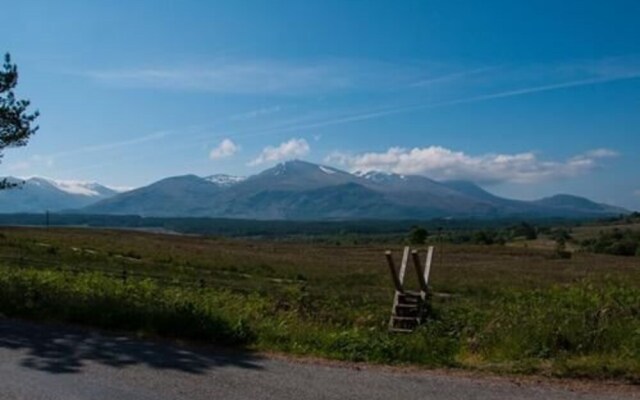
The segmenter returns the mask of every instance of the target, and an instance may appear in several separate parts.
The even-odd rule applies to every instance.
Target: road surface
[[[59,400],[89,399],[93,400],[168,399],[272,399],[285,400],[326,399],[409,400],[472,399],[477,400],[500,399],[628,399],[639,398],[633,388],[590,391],[583,387],[571,390],[547,384],[525,383],[518,384],[505,379],[483,379],[426,372],[405,372],[373,367],[357,368],[319,363],[299,362],[248,353],[174,346],[166,343],[143,341],[122,336],[97,333],[84,329],[31,323],[0,318],[0,400]]]

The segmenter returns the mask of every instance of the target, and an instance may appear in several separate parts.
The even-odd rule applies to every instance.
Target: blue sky
[[[244,175],[254,173],[285,159],[298,158],[351,170],[379,169],[393,172],[422,174],[437,179],[470,179],[501,195],[529,199],[563,191],[640,210],[640,30],[638,1],[401,1],[224,1],[130,1],[23,1],[4,4],[0,51],[10,51],[21,72],[18,94],[30,98],[41,113],[40,130],[26,148],[7,150],[0,166],[1,174],[95,181],[133,188],[170,175],[227,173]]]

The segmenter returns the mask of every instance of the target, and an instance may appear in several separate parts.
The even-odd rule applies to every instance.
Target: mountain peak
[[[318,173],[319,172],[330,175],[338,173],[339,174],[347,174],[347,173],[338,169],[331,167],[313,163],[296,159],[280,163],[264,171],[257,175],[271,175],[275,176],[282,175],[301,175]]]

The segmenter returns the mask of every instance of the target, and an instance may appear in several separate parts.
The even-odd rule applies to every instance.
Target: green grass
[[[0,256],[19,256],[42,263],[38,268],[0,261],[0,312],[7,316],[69,322],[144,334],[247,347],[254,350],[275,351],[353,361],[477,369],[508,373],[536,373],[567,377],[583,377],[640,382],[640,269],[637,259],[577,253],[571,260],[554,259],[549,251],[495,246],[448,246],[436,257],[432,275],[434,291],[449,295],[433,297],[433,313],[428,322],[411,335],[389,334],[386,329],[393,294],[383,256],[384,247],[371,245],[350,247],[203,238],[75,229],[51,230],[7,229],[0,239]],[[166,280],[142,279],[135,272],[174,278],[176,285],[167,284]],[[124,267],[133,274],[124,283],[116,274]],[[194,284],[203,277],[207,279],[205,289]],[[56,265],[76,268],[77,272],[56,269]]]

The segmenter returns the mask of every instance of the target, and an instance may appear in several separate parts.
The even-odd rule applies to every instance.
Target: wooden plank
[[[421,288],[422,292],[426,293],[427,291],[427,284],[424,279],[424,275],[420,264],[420,258],[418,253],[419,252],[415,250],[411,251],[412,255],[413,262],[418,279],[419,284]]]
[[[407,245],[404,249],[401,266],[399,273],[399,279],[401,284],[403,284],[404,283],[404,279],[406,272],[409,257],[410,251],[410,247],[408,246]]]
[[[430,272],[431,267],[433,258],[434,248],[433,246],[429,246],[425,265],[424,274],[424,281],[428,288]]]
[[[396,290],[394,293],[394,298],[392,307],[391,314],[388,325],[388,329],[391,330],[394,328],[394,320],[395,310],[398,303],[399,291]]]
[[[392,256],[391,251],[387,251],[386,250],[385,255],[390,271],[393,283],[397,292],[403,293],[404,291],[402,284],[402,283],[396,270],[396,269]]]

